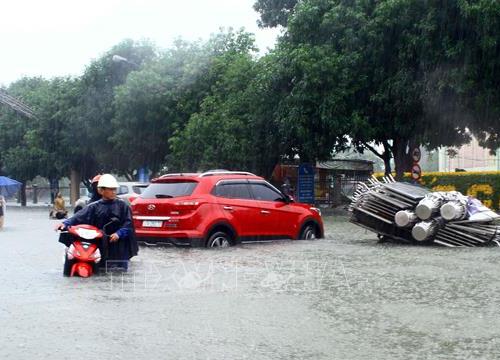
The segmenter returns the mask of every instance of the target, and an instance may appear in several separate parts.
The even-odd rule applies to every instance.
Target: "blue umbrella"
[[[16,180],[11,179],[7,177],[1,176],[0,177],[0,195],[2,195],[6,197],[9,197],[17,193],[22,184]]]

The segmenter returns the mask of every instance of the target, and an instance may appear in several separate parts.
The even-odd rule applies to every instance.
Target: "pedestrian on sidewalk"
[[[6,202],[3,196],[1,194],[0,197],[0,230],[3,229],[5,212]]]

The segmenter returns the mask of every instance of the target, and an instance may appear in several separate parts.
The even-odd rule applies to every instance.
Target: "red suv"
[[[320,210],[307,204],[296,203],[262,178],[247,172],[212,171],[200,174],[168,174],[155,179],[132,204],[132,212],[138,241],[149,243],[167,243],[177,245],[184,245],[214,247],[226,247],[244,241],[280,239],[286,238],[295,239],[314,239],[323,237],[323,225]]]

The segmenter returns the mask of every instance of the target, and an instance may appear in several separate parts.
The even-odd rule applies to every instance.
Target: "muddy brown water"
[[[5,230],[0,231],[0,260],[0,359],[60,359],[76,357],[130,359],[145,358],[182,359],[492,359],[500,357],[500,313],[499,248],[450,249],[435,247],[421,247],[377,242],[374,235],[349,223],[341,216],[325,217],[326,239],[311,241],[282,241],[239,245],[223,251],[166,247],[141,247],[140,254],[132,263],[129,273],[106,273],[87,279],[61,277],[63,245],[58,243],[45,209],[31,210],[7,209]]]

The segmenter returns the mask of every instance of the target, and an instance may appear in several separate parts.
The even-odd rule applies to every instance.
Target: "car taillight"
[[[195,201],[191,200],[189,201],[179,201],[175,203],[175,206],[180,209],[185,210],[194,210],[198,208],[198,205],[199,207],[201,203],[199,201]]]
[[[197,200],[188,200],[184,201],[179,201],[174,203],[174,207],[171,211],[172,216],[173,215],[180,215],[186,212],[196,210],[201,204],[201,202]]]

